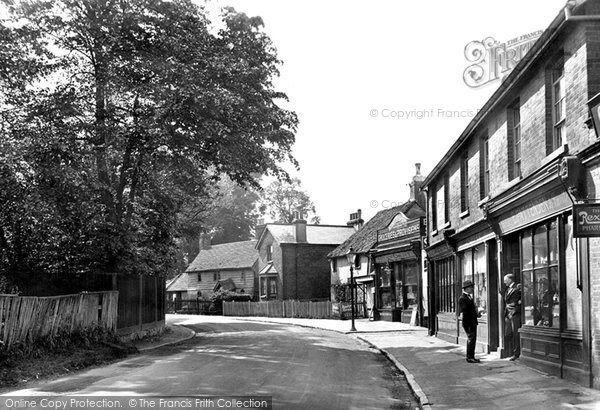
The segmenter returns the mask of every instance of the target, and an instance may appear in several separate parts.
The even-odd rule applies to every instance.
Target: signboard
[[[600,137],[600,93],[588,100],[588,105],[595,130],[597,137]]]
[[[579,204],[573,206],[573,221],[574,227],[573,236],[581,238],[586,237],[600,237],[600,204]]]
[[[388,241],[401,239],[409,237],[418,237],[423,234],[423,228],[422,219],[414,219],[416,220],[407,221],[403,224],[390,225],[388,228],[378,231],[378,242],[384,242]]]

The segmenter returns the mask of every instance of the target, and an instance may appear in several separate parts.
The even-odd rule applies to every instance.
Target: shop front
[[[490,220],[501,239],[499,256],[502,275],[498,275],[499,287],[504,274],[512,273],[522,289],[521,326],[520,331],[521,359],[525,364],[551,374],[589,385],[590,375],[590,348],[589,309],[583,309],[589,299],[588,240],[577,238],[573,235],[573,201],[554,173],[551,177],[541,176],[530,185],[530,189],[496,198],[488,207]],[[510,356],[511,347],[508,338],[500,338],[501,356]],[[503,319],[503,307],[500,299],[499,319]]]
[[[394,221],[386,228],[377,232],[378,238],[377,245],[372,253],[376,271],[375,303],[378,314],[381,320],[398,321],[415,325],[421,325],[423,319],[422,298],[420,286],[421,280],[421,236],[424,231],[424,218],[419,218],[414,220]]]

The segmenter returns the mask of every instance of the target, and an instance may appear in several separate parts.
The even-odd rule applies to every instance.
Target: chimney
[[[199,241],[199,246],[200,250],[207,250],[211,249],[211,239],[209,235],[205,233],[201,233]]]
[[[415,165],[416,171],[416,175],[412,177],[412,181],[409,183],[410,191],[410,201],[416,201],[424,210],[426,206],[426,194],[421,191],[422,184],[425,178],[421,173],[420,169],[421,167],[421,163],[416,163]]]
[[[363,226],[364,222],[364,221],[361,217],[362,212],[359,208],[356,213],[352,213],[351,212],[349,221],[347,222],[347,226],[351,226],[357,231]]]
[[[257,220],[257,224],[255,228],[255,239],[259,239],[263,232],[266,227],[266,225],[264,222],[264,218],[260,218]]]
[[[302,219],[300,212],[295,212],[295,219],[293,223],[295,227],[295,237],[297,243],[307,243],[307,224],[306,220]]]

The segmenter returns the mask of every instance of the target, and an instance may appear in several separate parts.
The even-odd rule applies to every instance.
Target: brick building
[[[600,382],[600,239],[573,237],[573,203],[597,203],[600,184],[600,144],[591,124],[588,101],[600,91],[600,0],[569,2],[473,119],[423,183],[428,195],[427,253],[429,292],[430,332],[447,340],[462,343],[465,336],[456,315],[456,307],[462,281],[469,279],[475,283],[475,300],[484,310],[478,331],[478,350],[499,351],[505,357],[510,348],[504,329],[503,303],[499,294],[504,273],[514,273],[523,290],[520,337],[522,362],[546,372],[598,388]]]
[[[261,300],[274,299],[283,300],[328,299],[330,290],[330,270],[327,255],[354,232],[353,227],[332,225],[311,225],[302,220],[297,220],[292,224],[284,224],[270,223],[260,228],[257,232],[259,236],[256,246],[260,260],[260,296]]]

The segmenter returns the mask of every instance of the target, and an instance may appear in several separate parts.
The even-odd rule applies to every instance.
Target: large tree
[[[277,180],[268,185],[264,190],[262,204],[263,209],[269,213],[275,222],[286,223],[292,223],[298,215],[304,218],[310,218],[311,223],[320,223],[320,217],[317,216],[315,206],[307,192],[302,189],[301,182],[298,178],[293,178],[288,181]]]
[[[190,1],[130,0],[21,1],[9,7],[11,19],[0,24],[0,137],[4,143],[0,166],[6,190],[0,201],[11,206],[0,211],[0,250],[5,271],[35,271],[52,269],[62,272],[94,270],[152,273],[166,273],[175,268],[177,218],[184,206],[205,196],[221,174],[228,175],[235,183],[258,187],[257,177],[267,174],[288,178],[279,165],[285,159],[297,164],[290,154],[297,122],[296,114],[279,107],[277,101],[287,97],[273,88],[272,79],[277,76],[280,63],[272,43],[262,29],[262,21],[225,8],[219,31],[208,21],[202,9]]]

